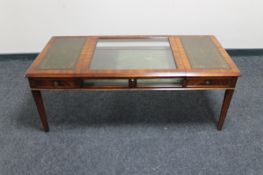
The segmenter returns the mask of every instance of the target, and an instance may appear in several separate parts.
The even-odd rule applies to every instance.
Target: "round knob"
[[[136,86],[136,80],[134,79],[129,79],[129,85],[131,88],[135,88]]]
[[[55,87],[58,87],[59,86],[59,82],[58,81],[54,81],[53,83]]]
[[[205,82],[206,85],[210,85],[211,83],[211,81],[207,80]]]

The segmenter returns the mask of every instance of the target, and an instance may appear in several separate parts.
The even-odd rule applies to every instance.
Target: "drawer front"
[[[235,87],[235,83],[236,79],[232,78],[187,78],[186,85],[186,87],[215,87],[213,88],[220,87],[218,88],[225,87]]]
[[[30,85],[31,88],[35,88],[52,89],[69,89],[80,88],[81,83],[80,82],[79,80],[75,79],[29,79]]]

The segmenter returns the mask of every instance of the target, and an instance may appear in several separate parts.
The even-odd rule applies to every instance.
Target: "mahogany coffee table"
[[[222,47],[214,36],[75,36],[68,37],[53,37],[35,60],[26,73],[44,130],[49,131],[46,113],[41,95],[41,90],[78,90],[82,89],[89,90],[186,90],[225,90],[225,94],[217,127],[221,131],[227,113],[237,80],[241,73],[230,57]]]

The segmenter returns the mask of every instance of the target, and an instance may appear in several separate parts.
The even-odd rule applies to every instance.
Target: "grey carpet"
[[[0,59],[0,175],[7,175],[53,175],[62,174],[66,175],[79,174],[105,175],[126,174],[147,174],[151,175],[158,174],[183,174],[244,175],[257,175],[263,172],[263,89],[263,56],[250,56],[233,58],[241,70],[242,76],[239,80],[224,127],[222,132],[217,131],[215,126],[217,121],[223,96],[223,91],[197,91],[133,92],[45,92],[43,95],[51,129],[49,133],[42,132],[37,112],[24,73],[33,60],[25,58],[21,59]]]

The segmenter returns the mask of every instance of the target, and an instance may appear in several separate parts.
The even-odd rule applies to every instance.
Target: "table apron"
[[[128,79],[120,79],[119,85],[118,83],[113,84],[93,83],[84,83],[90,79],[84,78],[29,78],[29,82],[31,89],[47,89],[51,90],[62,89],[73,89],[96,90],[181,90],[185,90],[190,89],[188,90],[208,89],[206,90],[213,89],[234,89],[236,84],[237,78],[235,77],[182,77],[173,79],[176,80],[171,83],[156,84],[152,83],[150,84],[142,84],[138,83],[138,79],[134,78]],[[100,81],[105,82],[105,79],[96,79],[96,81]],[[165,78],[164,78],[160,80],[165,80]],[[112,80],[109,78],[109,82]],[[117,79],[112,79],[113,81]],[[151,78],[147,80],[152,80]],[[128,82],[125,84],[126,80]]]

